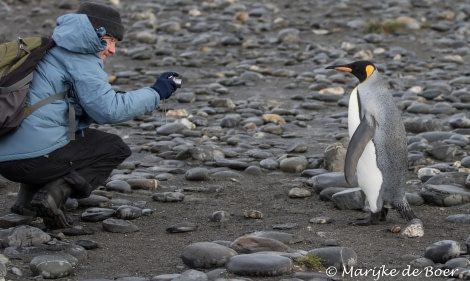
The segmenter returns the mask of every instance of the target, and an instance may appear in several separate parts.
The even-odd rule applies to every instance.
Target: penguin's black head
[[[356,61],[352,63],[343,65],[335,65],[326,67],[326,69],[334,69],[342,71],[350,72],[351,73],[357,77],[361,83],[365,81],[366,79],[370,77],[375,70],[376,69],[373,63],[369,61],[362,60],[360,61]]]

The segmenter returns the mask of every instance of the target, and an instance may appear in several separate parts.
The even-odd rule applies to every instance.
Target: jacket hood
[[[105,48],[88,18],[85,14],[67,14],[57,18],[57,25],[52,36],[57,46],[64,48],[72,52],[87,54],[94,53],[98,53],[104,50]]]

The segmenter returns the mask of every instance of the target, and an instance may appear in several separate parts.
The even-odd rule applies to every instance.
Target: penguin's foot
[[[378,220],[377,219],[373,219],[373,216],[372,215],[365,217],[356,219],[348,223],[351,225],[362,226],[366,226],[371,225],[378,224]]]
[[[381,208],[383,209],[379,212],[375,213],[371,213],[371,215],[363,218],[359,218],[349,223],[349,224],[353,225],[362,226],[375,225],[379,223],[379,221],[384,221],[386,220],[386,216],[388,212],[388,209],[384,208]]]

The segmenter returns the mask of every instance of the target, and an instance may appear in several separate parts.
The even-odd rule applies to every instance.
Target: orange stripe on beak
[[[352,69],[349,67],[342,66],[338,66],[334,68],[337,70],[348,72],[352,72]]]

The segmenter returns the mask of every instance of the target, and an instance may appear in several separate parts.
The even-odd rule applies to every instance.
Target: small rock
[[[139,229],[136,225],[131,222],[127,220],[109,218],[103,221],[102,220],[103,227],[106,231],[114,233],[126,233],[135,232],[139,231]]]
[[[418,237],[423,237],[424,235],[424,231],[423,224],[421,220],[414,218],[416,219],[412,219],[401,231],[401,235],[411,238]]]
[[[444,263],[451,259],[455,258],[460,256],[460,245],[458,242],[451,240],[443,240],[435,243],[431,245],[426,248],[424,256],[429,259],[436,263]]]
[[[213,268],[220,267],[224,266],[229,259],[233,256],[237,255],[236,251],[227,247],[215,243],[209,242],[199,242],[188,245],[184,248],[181,255],[182,259],[185,264],[191,268],[201,268],[208,269]]]
[[[172,233],[178,233],[195,231],[198,228],[197,224],[188,222],[181,222],[183,223],[178,223],[171,226],[166,229],[167,232]]]
[[[262,254],[243,254],[234,256],[230,259],[226,265],[228,271],[233,273],[237,275],[246,276],[277,276],[285,274],[290,272],[292,267],[292,261],[290,258],[284,257],[278,255]]]

